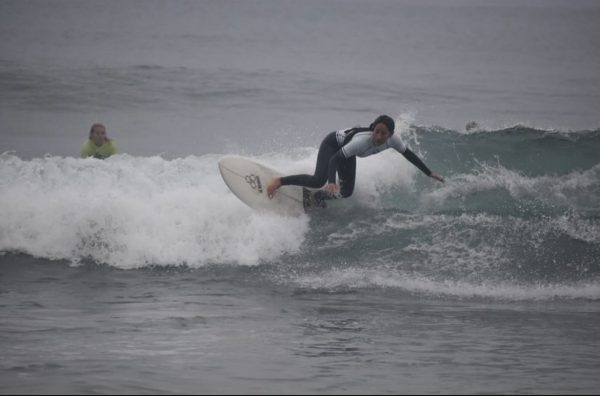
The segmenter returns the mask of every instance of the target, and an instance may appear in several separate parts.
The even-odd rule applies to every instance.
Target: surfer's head
[[[393,135],[395,126],[394,120],[390,117],[386,115],[379,115],[375,120],[369,127],[373,132],[373,141],[377,146],[382,144]]]

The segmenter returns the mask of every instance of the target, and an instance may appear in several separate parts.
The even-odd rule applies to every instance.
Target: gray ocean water
[[[511,1],[353,1],[54,1],[2,0],[0,8],[0,393],[169,394],[334,394],[446,393],[489,394],[597,394],[600,379],[600,1]],[[286,173],[311,172],[321,139],[332,130],[368,124],[382,112],[395,117],[398,135],[447,183],[434,183],[394,151],[358,160],[356,193],[349,199],[332,203],[322,213],[291,218],[258,213],[242,204],[223,183],[216,164],[226,154],[246,155]],[[121,153],[104,161],[77,157],[93,122],[103,122]]]

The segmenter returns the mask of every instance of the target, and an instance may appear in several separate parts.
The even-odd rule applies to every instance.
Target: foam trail
[[[594,281],[565,284],[560,283],[550,284],[523,285],[507,282],[484,282],[478,283],[448,280],[439,281],[420,275],[402,273],[398,272],[356,268],[339,268],[322,273],[317,273],[297,276],[289,281],[297,287],[309,289],[323,289],[332,291],[345,289],[372,288],[397,289],[404,292],[416,294],[422,294],[434,297],[450,297],[462,299],[479,298],[488,298],[511,301],[543,301],[557,299],[575,299],[600,300],[600,284]]]

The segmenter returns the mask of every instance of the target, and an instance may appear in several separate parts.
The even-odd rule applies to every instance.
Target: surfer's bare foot
[[[270,183],[267,188],[267,193],[269,198],[272,198],[275,192],[281,185],[281,178],[274,178]]]

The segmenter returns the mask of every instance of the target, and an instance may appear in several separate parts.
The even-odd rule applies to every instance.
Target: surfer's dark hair
[[[379,115],[369,127],[370,130],[374,130],[375,126],[380,123],[383,123],[387,128],[392,136],[394,133],[395,123],[393,119],[390,116],[386,115]]]

